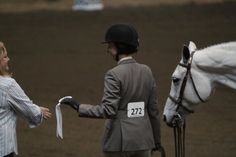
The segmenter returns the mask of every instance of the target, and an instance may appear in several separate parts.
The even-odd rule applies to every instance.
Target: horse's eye
[[[176,84],[181,80],[179,78],[173,77],[172,80],[174,84]]]

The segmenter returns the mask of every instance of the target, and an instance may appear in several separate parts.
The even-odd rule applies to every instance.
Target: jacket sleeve
[[[153,79],[152,83],[153,81],[152,90],[149,98],[148,105],[148,111],[150,120],[152,127],[153,133],[155,144],[161,143],[161,137],[160,122],[158,106],[157,99],[157,91],[156,84],[154,78]]]
[[[29,127],[32,128],[38,126],[42,122],[43,118],[40,107],[34,104],[33,103],[18,84],[15,80],[14,80],[8,90],[9,97],[9,101],[10,105],[15,111],[20,113],[28,122],[29,123]]]
[[[120,82],[116,77],[114,72],[110,71],[108,71],[105,76],[104,83],[104,93],[101,104],[99,105],[81,104],[79,108],[79,116],[81,117],[100,118],[109,118],[107,119],[113,118],[115,117],[117,112],[120,99]]]

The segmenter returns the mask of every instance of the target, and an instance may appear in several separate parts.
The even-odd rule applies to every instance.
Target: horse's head
[[[172,76],[171,90],[164,109],[164,120],[167,124],[168,125],[172,127],[176,123],[176,119],[181,120],[183,123],[183,118],[184,120],[186,114],[194,112],[193,111],[194,105],[203,102],[207,99],[211,92],[211,89],[209,81],[205,75],[201,73],[201,72],[197,67],[197,66],[193,60],[195,51],[196,51],[196,45],[192,42],[190,42],[189,46],[185,46],[184,45],[182,58],[180,62],[176,68]]]

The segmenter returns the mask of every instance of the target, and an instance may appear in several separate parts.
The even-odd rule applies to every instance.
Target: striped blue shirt
[[[0,76],[0,157],[2,157],[10,153],[15,152],[15,154],[18,154],[17,145],[16,129],[16,125],[17,113],[19,113],[28,121],[30,128],[32,128],[38,126],[42,121],[43,117],[40,108],[31,101],[18,84],[13,78],[6,76]]]

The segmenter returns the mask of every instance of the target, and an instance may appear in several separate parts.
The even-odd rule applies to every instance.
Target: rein
[[[176,115],[174,119],[174,124],[173,131],[174,135],[175,151],[175,157],[185,157],[185,132],[186,124],[184,120],[183,122],[180,116],[181,115]]]

